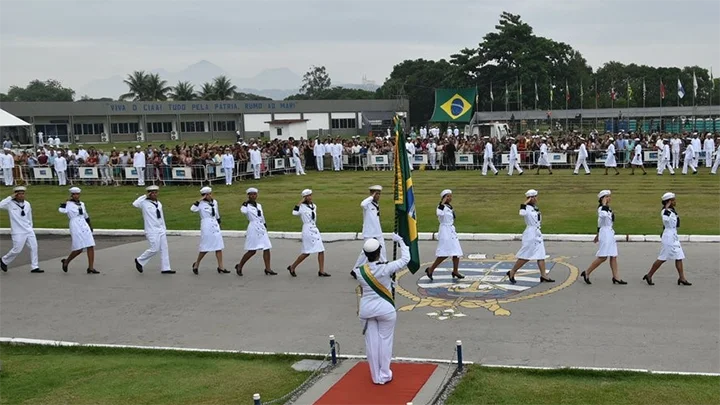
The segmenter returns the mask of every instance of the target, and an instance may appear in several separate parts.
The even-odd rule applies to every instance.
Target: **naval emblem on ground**
[[[400,307],[398,311],[410,311],[422,308],[434,310],[426,315],[439,320],[451,319],[465,316],[460,309],[470,309],[485,308],[497,316],[508,316],[512,313],[501,305],[523,301],[548,295],[567,287],[577,279],[579,271],[576,267],[566,261],[566,256],[546,259],[546,267],[548,274],[557,280],[552,284],[540,283],[539,269],[536,262],[529,262],[519,270],[515,277],[516,284],[510,283],[506,274],[513,266],[516,259],[514,255],[497,255],[491,258],[476,260],[460,260],[459,271],[466,277],[462,279],[452,279],[452,263],[448,260],[434,271],[432,282],[424,273],[411,288],[410,274],[407,268],[397,275],[396,293],[414,302],[414,304]],[[427,264],[422,266],[419,275]],[[417,290],[416,294],[410,290]]]

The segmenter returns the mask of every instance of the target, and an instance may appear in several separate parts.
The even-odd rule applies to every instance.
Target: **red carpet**
[[[384,385],[374,385],[371,379],[368,362],[360,362],[351,369],[320,398],[314,405],[404,405],[413,399],[435,370],[438,365],[415,363],[392,363],[393,380],[389,383]]]

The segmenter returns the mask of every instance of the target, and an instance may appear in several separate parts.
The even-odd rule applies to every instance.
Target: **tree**
[[[168,86],[166,81],[160,78],[159,74],[149,74],[146,78],[145,86],[146,98],[142,101],[163,101],[167,100],[167,96],[170,91],[172,91],[172,87]]]
[[[124,94],[120,96],[119,100],[124,101],[128,99],[133,99],[133,101],[141,101],[147,99],[147,90],[146,86],[147,82],[147,74],[143,71],[134,71],[133,73],[128,75],[127,79],[124,80],[124,82],[129,88],[129,92]]]
[[[214,98],[218,100],[226,100],[232,98],[237,88],[234,84],[233,86],[231,82],[226,76],[220,76],[213,79],[213,86]]]
[[[114,101],[113,99],[108,97],[96,98],[92,98],[87,95],[83,95],[79,101],[78,99],[79,102],[92,101]]]
[[[203,100],[213,100],[215,97],[215,90],[213,84],[207,82],[202,85],[200,92],[198,94],[198,98],[202,99]]]
[[[232,98],[234,100],[244,101],[245,100],[273,100],[270,98],[266,97],[255,94],[249,93],[235,92]]]
[[[196,97],[194,87],[190,82],[184,81],[186,82],[179,81],[177,85],[173,87],[172,91],[169,95],[169,97],[176,101],[187,101],[194,100]]]
[[[336,86],[317,93],[312,97],[305,94],[300,93],[287,97],[286,100],[308,100],[312,99],[317,100],[347,100],[370,99],[376,98],[376,94],[375,92],[359,89],[353,89]]]
[[[11,86],[7,94],[2,97],[2,101],[34,102],[39,101],[74,101],[75,92],[73,89],[63,87],[59,81],[53,79],[49,79],[43,82],[39,80],[33,80],[24,88],[16,86]]]
[[[303,84],[300,91],[313,99],[318,93],[330,88],[331,84],[330,78],[324,66],[316,67],[318,66],[311,66],[310,70],[303,75]]]

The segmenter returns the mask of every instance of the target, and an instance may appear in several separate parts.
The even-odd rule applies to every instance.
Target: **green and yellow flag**
[[[436,89],[435,94],[435,109],[430,121],[435,122],[470,122],[473,112],[473,102],[476,98],[477,92],[477,88],[464,88],[462,89]]]
[[[415,205],[413,184],[411,176],[410,165],[406,149],[406,138],[401,127],[400,119],[397,115],[394,119],[395,127],[395,154],[394,159],[395,167],[394,190],[395,218],[397,226],[397,234],[403,238],[404,242],[410,249],[410,253],[411,259],[407,266],[414,275],[420,266],[416,210]]]

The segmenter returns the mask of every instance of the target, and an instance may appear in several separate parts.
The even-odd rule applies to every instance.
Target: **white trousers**
[[[224,168],[225,179],[225,183],[226,185],[230,185],[232,184],[233,168]]]
[[[61,171],[56,171],[56,172],[58,179],[58,184],[61,186],[67,185],[67,174],[65,170]]]
[[[658,173],[659,175],[663,174],[664,170],[667,168],[670,172],[671,174],[675,174],[672,166],[668,160],[662,160],[658,162],[657,174]]]
[[[414,159],[412,154],[408,153],[407,154],[408,161],[409,163],[409,167],[411,171],[413,171]]]
[[[519,165],[517,159],[513,159],[509,160],[508,170],[508,174],[512,176],[513,172],[514,169],[518,171],[519,173],[523,173],[523,171]]]
[[[384,384],[392,380],[393,376],[392,372],[390,368],[392,356],[395,324],[397,315],[395,311],[391,313],[363,320],[367,323],[365,332],[366,354],[373,383],[378,384]]]
[[[713,151],[712,150],[710,151],[706,151],[705,154],[706,158],[705,159],[705,167],[711,167],[713,163],[713,161],[712,157]]]
[[[324,167],[324,161],[323,163],[324,157],[322,156],[317,156],[315,157],[316,161],[316,166],[318,171],[323,171]]]
[[[587,159],[585,158],[578,158],[577,162],[576,163],[574,172],[576,175],[579,171],[579,169],[582,165],[583,169],[584,167],[585,173],[590,173],[590,171],[586,162]]]
[[[332,156],[333,165],[333,169],[336,171],[339,171],[340,169],[341,157],[339,156]]]
[[[13,170],[13,168],[4,168],[3,170],[3,174],[4,182],[5,186],[9,186],[14,185]]]
[[[430,153],[428,157],[429,162],[428,162],[431,168],[431,169],[435,170],[436,168],[436,153]]]
[[[295,169],[297,175],[301,175],[306,173],[305,172],[302,166],[302,163],[300,158],[298,157],[294,157]]]
[[[149,243],[149,248],[136,260],[144,267],[156,254],[160,254],[161,266],[161,271],[171,270],[167,238],[166,233],[152,233],[147,235],[147,239]]]
[[[377,237],[373,239],[379,240],[381,249],[380,254],[380,262],[387,262],[385,240],[381,237]],[[364,251],[363,252],[362,248],[359,256],[353,269],[358,268],[366,263],[367,263],[367,257]],[[363,244],[368,240],[372,238],[364,238]]]
[[[687,174],[688,165],[691,168],[693,172],[697,171],[696,161],[693,158],[687,159],[687,157],[684,161],[683,165],[682,174]]]
[[[252,164],[254,179],[260,179],[260,174],[261,164]]]
[[[714,163],[711,169],[711,173],[714,174],[716,174],[719,166],[720,164],[720,156],[716,156]]]
[[[671,151],[672,161],[672,168],[676,169],[679,168],[680,153],[679,149],[678,151],[673,150]]]
[[[136,169],[138,177],[137,182],[138,180],[138,186],[144,186],[145,184],[145,167],[136,167]]]
[[[31,269],[35,269],[39,267],[38,260],[38,246],[36,237],[34,233],[25,233],[21,234],[11,234],[12,242],[12,248],[6,255],[2,257],[2,262],[6,264],[6,265],[12,263],[15,259],[22,251],[25,245],[30,249],[31,265]]]
[[[488,167],[494,172],[492,173],[497,173],[497,171],[492,161],[492,157],[484,157],[482,172],[482,175],[486,175]]]

